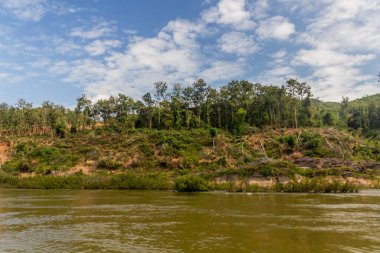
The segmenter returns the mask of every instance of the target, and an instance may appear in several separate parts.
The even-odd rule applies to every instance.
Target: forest
[[[313,97],[310,85],[291,78],[283,86],[263,85],[246,81],[233,81],[217,89],[213,88],[200,78],[189,86],[184,87],[179,84],[174,84],[171,89],[166,82],[155,82],[151,92],[146,93],[139,101],[124,94],[120,94],[93,102],[84,94],[77,99],[75,108],[69,109],[49,101],[43,102],[41,106],[36,107],[21,98],[15,105],[0,104],[0,135],[5,136],[43,134],[63,136],[67,133],[76,133],[83,130],[89,130],[102,127],[120,132],[130,129],[143,128],[164,130],[175,129],[214,128],[222,129],[236,135],[242,135],[251,128],[292,128],[334,126],[340,128],[357,130],[370,136],[376,136],[380,128],[380,103],[376,102],[352,104],[346,97],[342,97],[342,102],[327,104]]]
[[[189,86],[174,85],[170,87],[166,82],[155,82],[152,90],[137,100],[123,94],[96,101],[91,100],[85,95],[80,96],[72,108],[67,108],[49,101],[43,102],[40,107],[21,99],[14,105],[0,104],[0,187],[32,188],[107,189],[175,189],[179,191],[199,191],[216,189],[233,191],[349,192],[364,188],[379,188],[380,158],[380,99],[378,94],[351,101],[344,97],[341,102],[325,102],[313,97],[310,85],[291,78],[282,86],[271,85],[267,86],[246,81],[232,81],[216,90],[200,79]]]

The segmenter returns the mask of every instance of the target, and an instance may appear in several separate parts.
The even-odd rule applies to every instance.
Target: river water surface
[[[16,190],[0,189],[0,252],[219,252],[361,252],[380,252],[380,191],[366,191],[356,194],[243,194],[209,193],[185,194],[172,192],[142,191],[95,191],[43,190]]]

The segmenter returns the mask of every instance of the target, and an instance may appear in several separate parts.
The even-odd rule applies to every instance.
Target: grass
[[[39,175],[31,177],[24,177],[14,176],[7,173],[0,173],[0,187],[5,188],[36,189],[107,189],[130,190],[175,190],[181,192],[189,192],[219,190],[231,192],[284,192],[307,193],[348,193],[357,192],[365,187],[345,180],[329,180],[323,177],[309,178],[305,178],[300,181],[290,180],[285,183],[278,182],[267,186],[253,183],[253,184],[248,183],[248,180],[232,180],[221,183],[217,183],[212,180],[207,180],[203,177],[191,174],[186,174],[178,177],[173,180],[169,174],[161,173],[151,173],[140,175],[129,172],[128,173],[113,175],[108,174],[86,175],[79,173],[67,176]],[[379,188],[380,182],[375,180],[372,188]]]
[[[203,191],[217,189],[236,192],[242,191],[257,192],[345,192],[354,191],[355,187],[343,181],[331,182],[318,179],[325,177],[343,178],[350,177],[370,179],[376,177],[376,171],[362,170],[346,165],[318,168],[299,167],[295,164],[293,155],[312,156],[319,158],[330,157],[341,158],[339,153],[332,151],[319,131],[311,129],[303,129],[301,133],[294,130],[251,133],[263,141],[263,147],[256,141],[234,136],[220,129],[215,139],[215,146],[212,145],[212,139],[207,129],[179,130],[157,130],[139,129],[117,133],[99,129],[92,131],[73,134],[67,133],[65,138],[35,136],[12,139],[12,143],[17,143],[11,151],[11,158],[0,168],[0,187],[59,189],[170,189],[181,191]],[[369,142],[351,137],[337,131],[335,132],[350,154],[349,158],[355,161],[371,161],[380,160],[380,144],[375,141]],[[268,187],[247,183],[251,177],[260,177],[264,179],[287,178],[290,182],[286,184],[278,184]],[[74,174],[72,167],[88,166],[90,175]],[[336,139],[330,137],[329,142],[335,147],[341,146]],[[224,178],[229,182],[222,184],[212,183],[218,178]],[[260,161],[263,156],[263,148],[270,159]],[[300,177],[306,179],[301,182],[291,181]],[[66,176],[55,176],[58,174],[69,174]],[[350,146],[355,147],[351,151]]]
[[[93,175],[89,176],[80,174],[67,176],[56,176],[50,175],[44,176],[40,175],[31,177],[22,177],[12,176],[8,174],[0,173],[0,187],[7,188],[34,189],[109,189],[132,190],[168,190],[174,187],[166,175],[162,174],[156,174],[138,175],[129,173],[116,175]]]
[[[363,188],[359,185],[346,181],[332,180],[332,181],[322,178],[313,178],[309,179],[305,179],[299,182],[295,181],[290,181],[286,183],[282,183],[278,182],[272,185],[267,186],[256,184],[248,184],[247,182],[231,181],[223,183],[214,184],[214,189],[219,190],[224,190],[230,192],[283,192],[306,193],[350,193],[357,192]]]

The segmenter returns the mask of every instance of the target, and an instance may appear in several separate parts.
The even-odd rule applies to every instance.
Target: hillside
[[[380,94],[375,94],[373,95],[367,96],[357,99],[350,101],[349,102],[349,107],[352,108],[356,108],[367,107],[373,103],[376,107],[380,106]],[[325,112],[329,112],[338,115],[340,108],[340,103],[338,102],[327,102],[316,99],[313,99],[312,102],[313,106],[314,106],[320,110]]]
[[[9,184],[9,176],[24,179],[36,177],[45,178],[75,176],[91,178],[107,178],[123,175],[157,177],[166,182],[166,188],[181,178],[195,176],[223,188],[227,187],[226,183],[234,181],[236,189],[240,189],[242,181],[249,184],[272,185],[279,182],[288,182],[298,178],[315,178],[323,176],[357,179],[375,179],[379,176],[380,143],[370,143],[366,140],[354,137],[348,133],[331,129],[313,129],[283,129],[262,131],[257,129],[242,137],[236,137],[226,132],[220,132],[216,135],[214,148],[208,130],[202,129],[176,131],[142,130],[132,130],[124,134],[113,133],[100,130],[77,134],[71,134],[64,138],[42,136],[2,138],[2,184]],[[106,183],[89,188],[114,188]],[[17,181],[18,187],[27,187],[29,186]],[[123,185],[115,185],[116,188],[123,188]]]
[[[380,107],[380,94],[373,94],[375,95],[366,96],[359,99],[354,100],[349,103],[350,106],[354,108],[363,107],[367,107],[371,104],[373,104],[378,107],[379,105]]]

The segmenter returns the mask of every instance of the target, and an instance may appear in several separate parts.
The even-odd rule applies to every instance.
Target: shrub
[[[147,157],[149,157],[153,155],[154,154],[152,150],[149,146],[145,144],[141,144],[139,147],[139,150]]]
[[[55,158],[60,156],[60,151],[58,148],[54,147],[40,147],[42,148],[37,148],[32,152],[32,156],[41,160],[42,161],[49,161]]]
[[[259,172],[262,176],[267,177],[276,176],[279,172],[278,168],[274,167],[276,166],[272,164],[266,164],[262,166],[259,170]]]
[[[304,133],[302,136],[303,147],[309,149],[316,149],[320,147],[321,143],[321,136],[318,134],[308,133]]]
[[[294,148],[296,143],[296,137],[294,135],[290,135],[286,137],[286,141],[289,147],[290,147]]]
[[[180,192],[189,192],[206,191],[210,190],[210,187],[208,182],[204,179],[198,176],[192,175],[186,175],[181,177],[180,177],[176,180],[175,181],[175,190],[179,191]]]
[[[122,164],[112,160],[108,159],[102,159],[104,160],[100,160],[98,164],[98,168],[110,170],[114,170],[118,169],[122,167]]]
[[[10,160],[12,161],[8,161],[2,166],[2,170],[5,172],[12,173],[16,173],[16,174],[21,172],[23,173],[32,172],[32,167],[30,163],[28,161],[24,160]]]
[[[58,123],[57,125],[56,123],[55,129],[55,133],[57,137],[61,138],[65,138],[66,136],[66,126],[64,124],[60,123]]]
[[[25,142],[17,144],[15,148],[16,154],[17,155],[23,154],[27,154],[31,152],[36,146],[35,143],[29,142]]]

